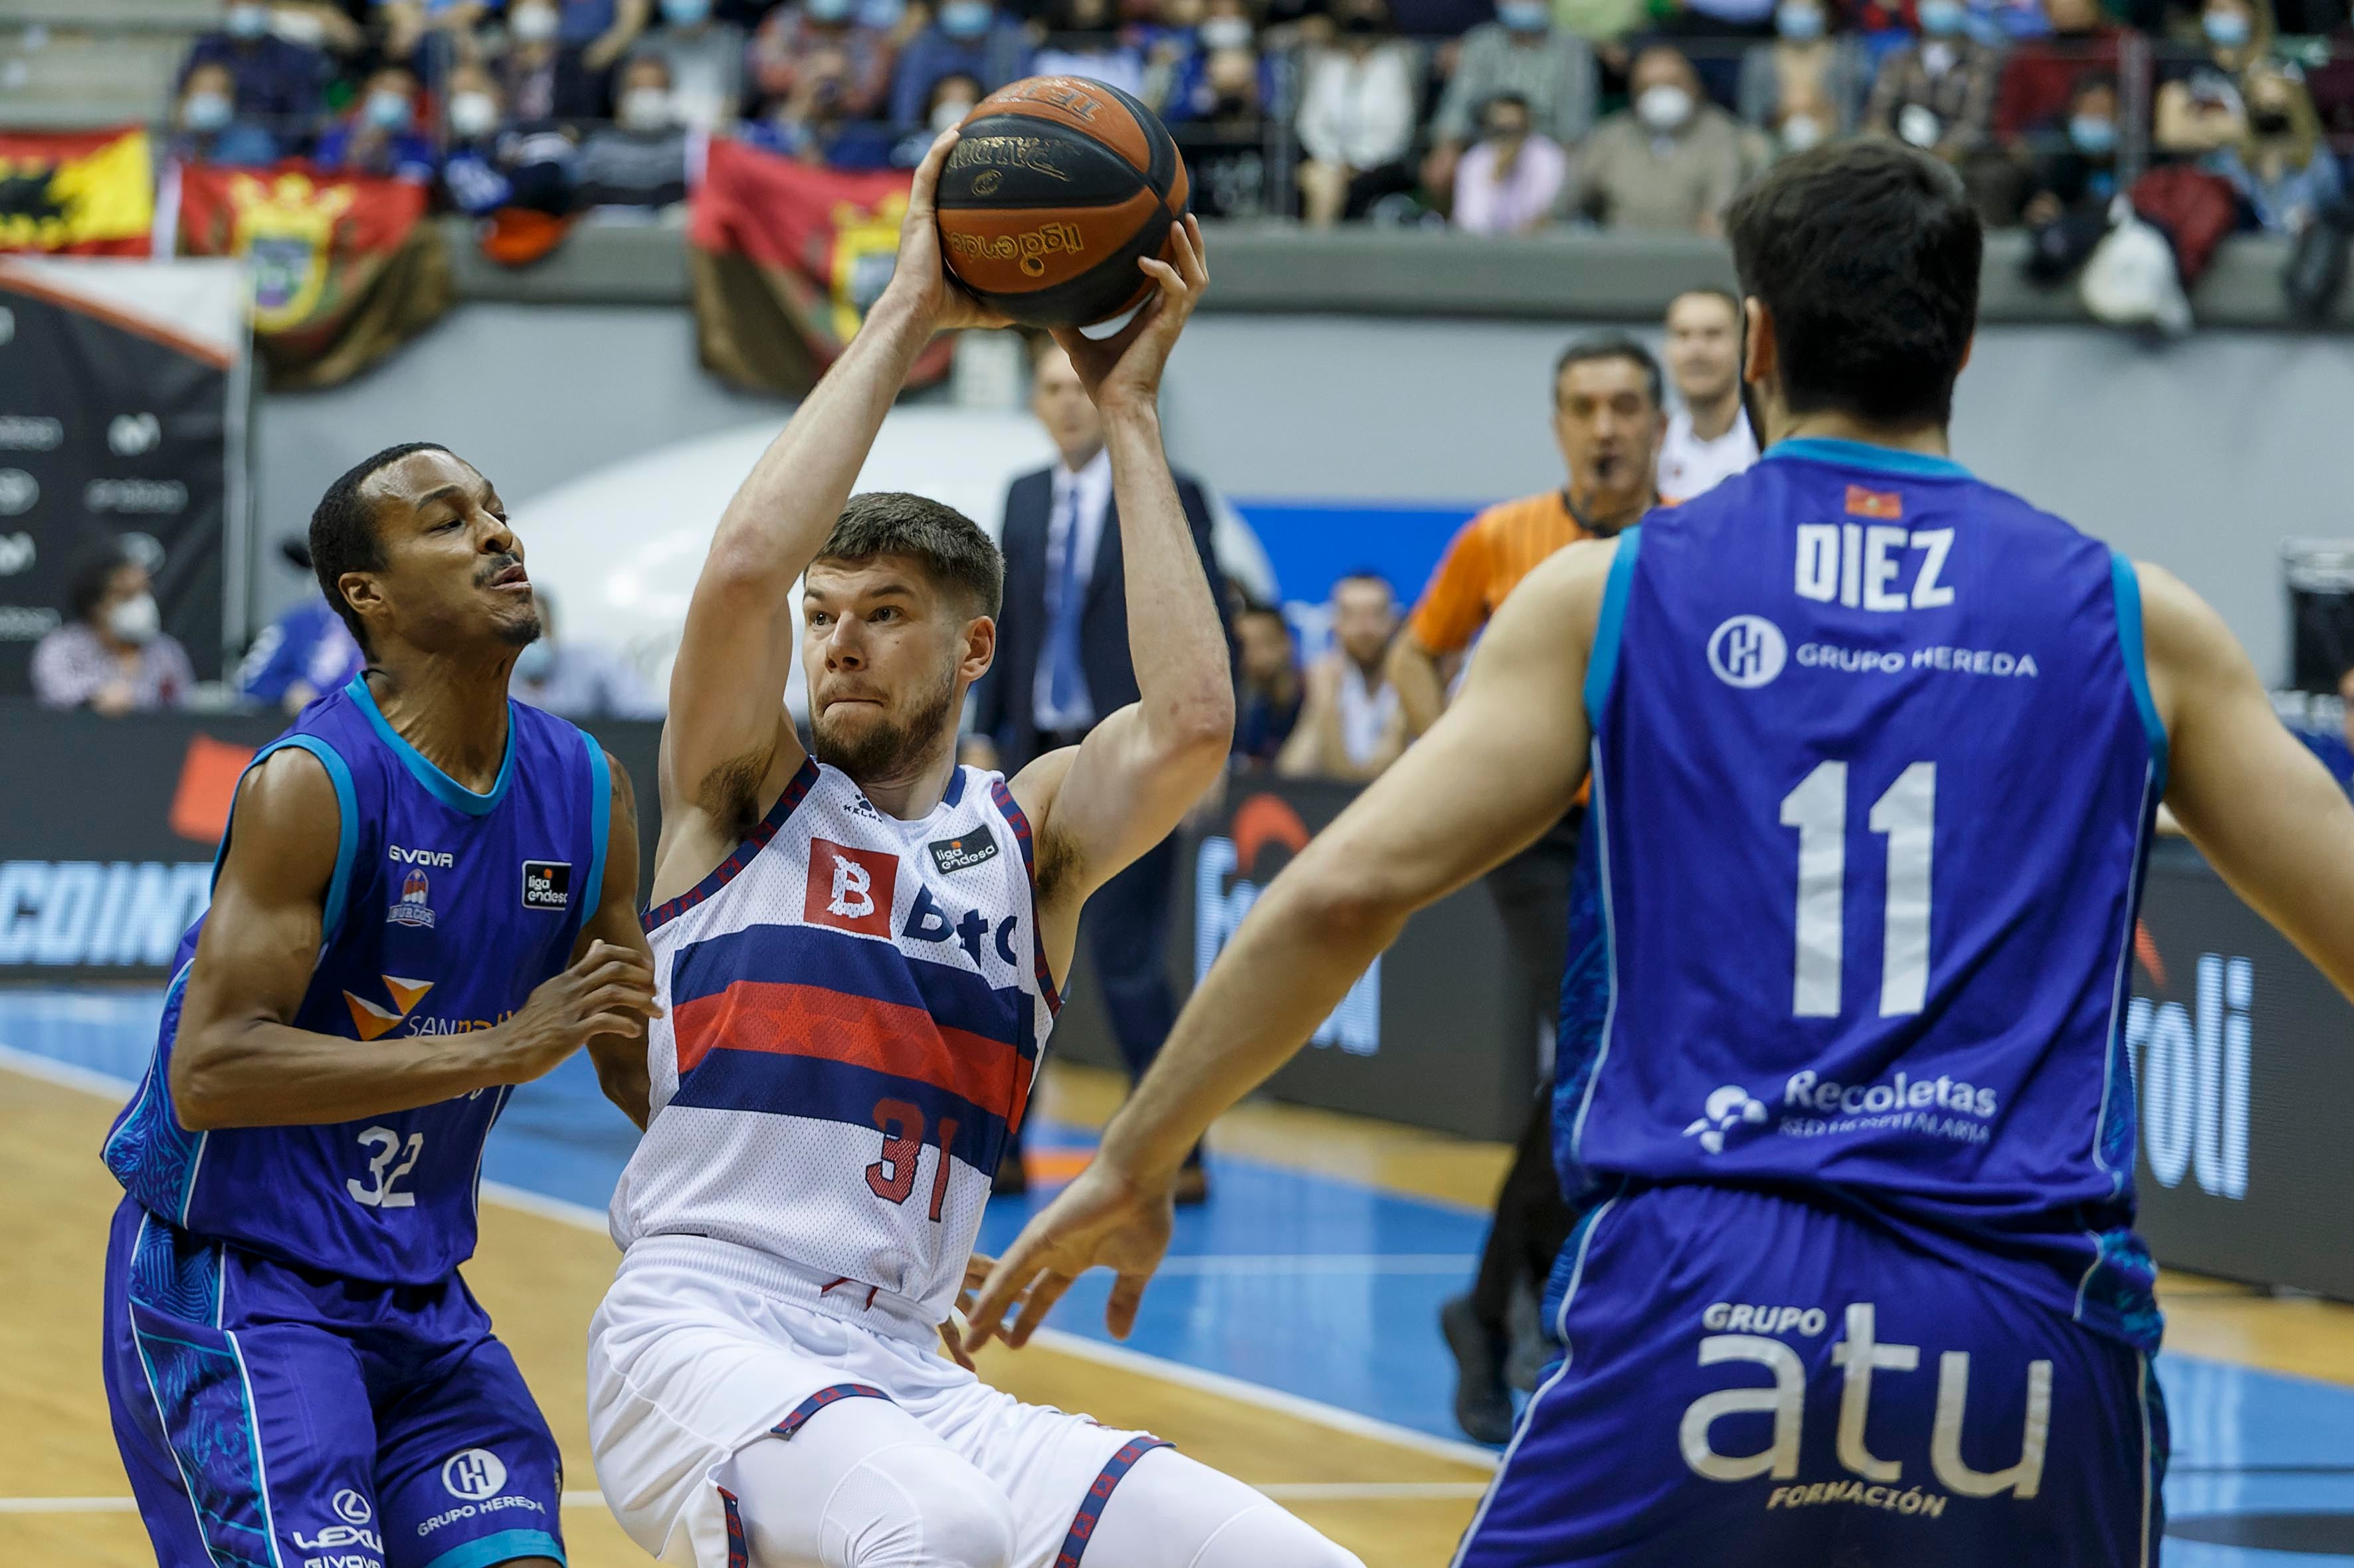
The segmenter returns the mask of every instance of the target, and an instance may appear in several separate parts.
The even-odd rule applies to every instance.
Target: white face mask
[[[1786,118],[1781,128],[1781,138],[1784,147],[1789,152],[1802,152],[1819,144],[1824,136],[1824,128],[1819,121],[1810,115],[1792,115]]]
[[[226,30],[233,37],[250,39],[259,37],[270,30],[271,17],[269,6],[260,4],[238,4],[228,8],[225,22]]]
[[[664,129],[673,123],[672,96],[667,90],[647,86],[631,89],[623,94],[619,107],[618,117],[620,123],[626,128],[637,131],[652,131]]]
[[[152,593],[143,593],[119,603],[107,614],[107,629],[119,641],[143,647],[160,633],[160,609]]]
[[[497,127],[499,116],[496,101],[489,94],[479,91],[463,91],[453,95],[449,105],[449,121],[451,131],[461,138],[472,140],[486,136]]]
[[[1635,111],[1639,120],[1649,129],[1661,133],[1671,132],[1682,126],[1691,116],[1694,107],[1692,96],[1685,88],[1671,84],[1659,84],[1645,90],[1636,101]]]
[[[970,101],[949,100],[941,102],[933,111],[930,120],[931,128],[935,134],[955,128],[970,113],[975,105]]]
[[[528,43],[540,43],[554,39],[559,31],[560,18],[555,10],[546,6],[526,6],[512,11],[509,21],[510,31],[516,40]]]
[[[1251,45],[1253,35],[1250,22],[1241,17],[1212,17],[1203,22],[1198,30],[1199,42],[1206,49],[1248,48]]]

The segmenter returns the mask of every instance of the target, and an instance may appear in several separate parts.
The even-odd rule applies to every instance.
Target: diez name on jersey
[[[1899,524],[1804,524],[1797,528],[1796,590],[1801,598],[1882,613],[1947,607],[1955,602],[1955,589],[1940,580],[1955,536],[1953,528],[1914,530]],[[1893,586],[1904,570],[1906,555],[1919,552],[1919,566],[1907,593]]]

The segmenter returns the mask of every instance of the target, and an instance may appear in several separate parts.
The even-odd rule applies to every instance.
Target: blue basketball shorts
[[[482,1568],[524,1558],[564,1560],[559,1519],[561,1465],[556,1444],[509,1353],[492,1335],[488,1318],[456,1275],[429,1287],[394,1287],[359,1282],[266,1258],[179,1231],[127,1199],[117,1211],[110,1237],[104,1306],[104,1372],[114,1433],[161,1568]]]
[[[1670,1568],[1736,1561],[1748,1568],[2147,1568],[2158,1561],[2167,1436],[2164,1409],[2147,1359],[1971,1270],[1924,1253],[1871,1220],[1775,1193],[1685,1186],[1644,1190],[1606,1202],[1581,1219],[1556,1273],[1557,1328],[1566,1353],[1532,1399],[1456,1560],[1457,1568]]]

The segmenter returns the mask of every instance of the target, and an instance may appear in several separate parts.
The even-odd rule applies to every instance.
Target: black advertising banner
[[[283,730],[284,720],[273,716],[155,715],[108,719],[85,712],[54,712],[17,698],[0,702],[0,726],[10,738],[0,764],[0,982],[164,979],[178,938],[208,903],[211,863],[239,776],[259,748]],[[589,727],[633,779],[639,800],[652,804],[659,725],[601,720]],[[651,880],[658,818],[648,809],[640,821],[642,877]]]
[[[2348,1245],[2354,1151],[2337,1113],[2354,1099],[2354,1010],[2309,962],[2232,894],[2186,843],[2161,842],[2148,873],[2126,1026],[2134,1061],[2140,1140],[2136,1173],[2143,1234],[2159,1262],[2169,1266],[2354,1298],[2354,1248]]]
[[[201,680],[221,676],[225,631],[239,632],[243,606],[228,602],[225,560],[243,535],[246,366],[242,279],[233,264],[20,259],[0,261],[0,695],[26,694],[33,645],[70,614],[69,586],[82,561],[114,540],[150,569],[165,630],[184,645]]]
[[[1525,1126],[1537,1078],[1538,1022],[1529,1012],[1500,917],[1486,887],[1476,883],[1412,917],[1397,941],[1376,959],[1297,1056],[1267,1085],[1277,1097],[1485,1139],[1514,1140]],[[1176,930],[1185,993],[1205,974],[1269,881],[1355,798],[1354,785],[1246,777],[1232,782],[1223,812],[1181,842]]]

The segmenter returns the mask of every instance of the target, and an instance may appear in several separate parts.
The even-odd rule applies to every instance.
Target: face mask
[[[979,37],[988,30],[992,16],[991,8],[986,0],[949,0],[938,11],[938,25],[942,31],[952,37],[967,38]]]
[[[1917,9],[1919,23],[1924,32],[1934,37],[1952,37],[1962,30],[1967,18],[1966,8],[1960,0],[1920,0]]]
[[[465,91],[454,94],[451,100],[449,116],[451,128],[460,137],[471,140],[486,136],[496,128],[500,117],[496,101],[487,92]]]
[[[2115,121],[2094,116],[2077,115],[2071,118],[2068,128],[2071,142],[2079,152],[2091,156],[2101,156],[2112,153],[2117,144],[2118,133]]]
[[[554,649],[545,637],[524,647],[518,656],[513,672],[514,679],[535,683],[544,681],[552,673],[555,662]]]
[[[265,5],[244,4],[230,6],[226,14],[225,27],[229,36],[242,39],[259,38],[270,30],[270,12]]]
[[[1355,37],[1368,37],[1379,32],[1379,26],[1373,18],[1361,13],[1350,16],[1341,25],[1341,30],[1344,35]]]
[[[528,6],[511,12],[509,25],[513,37],[518,41],[527,43],[542,43],[556,39],[560,29],[560,18],[554,9],[544,6]]]
[[[822,24],[836,25],[848,21],[854,8],[854,0],[807,0],[804,9],[807,16],[811,20]]]
[[[710,13],[710,0],[663,0],[663,12],[665,18],[672,26],[684,27],[697,26],[706,20]]]
[[[935,106],[930,118],[930,126],[935,134],[955,128],[970,113],[974,106],[971,101],[961,100],[947,100]]]
[[[122,642],[143,646],[154,639],[160,631],[160,610],[152,594],[143,593],[116,605],[108,614],[107,624],[110,634]]]
[[[1802,152],[1819,144],[1824,138],[1824,127],[1819,120],[1809,115],[1792,115],[1784,120],[1780,133],[1783,145],[1789,152]]]
[[[619,122],[625,128],[636,131],[652,131],[665,129],[672,123],[673,117],[671,95],[668,90],[649,86],[630,89],[622,94],[618,110]]]
[[[1253,35],[1250,24],[1240,17],[1217,17],[1205,20],[1198,29],[1198,41],[1204,49],[1243,49],[1251,47]]]
[[[1809,42],[1822,37],[1828,26],[1823,11],[1815,6],[1785,4],[1778,8],[1776,15],[1776,27],[1780,36],[1794,42]]]
[[[1547,30],[1551,22],[1550,6],[1543,0],[1500,0],[1496,8],[1499,21],[1509,30],[1520,33],[1536,33]]]
[[[2202,16],[2202,29],[2211,44],[2220,48],[2236,48],[2245,45],[2252,36],[2252,22],[2246,15],[2233,11],[2208,11]]]
[[[1487,126],[1484,139],[1491,143],[1508,147],[1516,145],[1524,140],[1528,132],[1528,128],[1522,124]]]
[[[408,128],[411,115],[411,107],[407,95],[392,89],[379,89],[370,92],[366,100],[365,111],[366,119],[372,125],[387,132],[396,132]]]
[[[2291,129],[2292,122],[2287,111],[2277,109],[2251,111],[2249,117],[2250,127],[2258,136],[2277,137],[2286,133]]]
[[[233,116],[233,105],[228,96],[215,91],[201,91],[190,95],[184,105],[183,121],[188,129],[198,132],[217,131],[229,123]]]
[[[1680,128],[1691,118],[1694,106],[1692,96],[1685,88],[1672,84],[1661,84],[1644,90],[1636,101],[1635,111],[1644,125],[1655,132],[1666,133]]]

